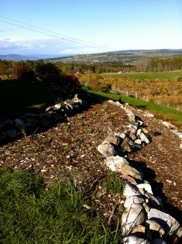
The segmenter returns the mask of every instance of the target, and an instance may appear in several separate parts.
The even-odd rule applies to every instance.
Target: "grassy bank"
[[[129,97],[121,95],[110,93],[106,93],[98,91],[95,91],[89,90],[89,92],[108,98],[108,99],[117,100],[121,99],[124,103],[127,103],[135,107],[142,108],[140,109],[145,109],[151,112],[157,116],[165,120],[169,121],[178,126],[181,128],[182,128],[182,112],[170,107],[168,107],[161,105],[156,104],[152,102],[148,102],[140,99],[137,99],[133,97]]]
[[[64,244],[73,243],[73,244],[82,243],[100,244],[119,243],[120,235],[119,227],[112,231],[105,227],[100,218],[92,208],[85,208],[84,205],[86,198],[84,194],[83,189],[79,188],[73,180],[67,180],[66,183],[62,176],[62,181],[46,189],[42,180],[34,173],[30,171],[21,171],[23,170],[13,171],[8,168],[0,169],[0,239],[2,244],[41,243],[47,244],[54,243],[60,243]],[[113,189],[113,177],[109,187]]]

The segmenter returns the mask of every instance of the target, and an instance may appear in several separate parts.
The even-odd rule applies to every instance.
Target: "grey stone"
[[[152,207],[148,213],[148,218],[149,220],[153,220],[155,221],[164,229],[165,233],[169,234],[171,236],[175,236],[175,235],[180,238],[182,237],[182,229],[176,219],[171,216],[168,214],[156,209],[153,208]]]
[[[7,133],[7,134],[10,139],[14,139],[17,135],[17,133],[16,129],[10,129],[12,130],[8,130]]]
[[[140,204],[133,204],[123,212],[121,220],[122,226],[121,225],[123,235],[127,235],[130,234],[134,227],[138,225],[142,225],[146,220],[146,213],[142,205]]]
[[[15,122],[15,126],[19,128],[20,128],[20,129],[25,127],[25,124],[23,120],[18,118],[16,118],[14,122]]]

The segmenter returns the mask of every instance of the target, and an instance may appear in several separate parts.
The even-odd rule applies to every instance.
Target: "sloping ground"
[[[129,123],[128,118],[124,110],[106,101],[97,103],[81,113],[69,118],[67,122],[57,124],[57,126],[42,133],[28,136],[19,140],[0,147],[0,167],[8,166],[14,168],[20,167],[25,169],[32,168],[49,183],[66,175],[72,175],[78,184],[82,183],[87,184],[89,200],[88,205],[98,210],[105,221],[110,224],[114,214],[118,214],[121,209],[116,210],[118,200],[122,200],[122,196],[117,194],[108,193],[101,186],[107,174],[107,170],[104,164],[104,158],[96,149],[98,145],[102,142],[109,132],[122,133]],[[148,181],[152,182],[153,190],[155,194],[163,198],[165,205],[166,211],[176,218],[182,225],[182,149],[180,149],[180,138],[163,125],[162,122],[154,118],[147,117],[144,112],[133,108],[133,112],[143,120],[149,133],[152,138],[152,142],[137,152],[133,152],[128,155],[131,164],[142,171]]]

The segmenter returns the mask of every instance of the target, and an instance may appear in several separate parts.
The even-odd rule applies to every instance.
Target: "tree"
[[[12,71],[12,75],[14,79],[24,81],[31,81],[35,80],[35,73],[33,69],[24,63],[17,63],[17,64],[13,66]]]
[[[36,74],[39,80],[46,84],[53,84],[59,82],[61,78],[61,70],[54,64],[49,62],[47,63],[42,62],[44,61],[41,61],[37,62],[35,69],[36,70]]]

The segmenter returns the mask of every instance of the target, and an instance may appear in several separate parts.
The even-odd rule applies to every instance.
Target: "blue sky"
[[[91,53],[117,50],[140,49],[182,48],[182,0],[86,0],[0,0],[0,54],[8,54],[12,53],[23,54],[66,54]]]

